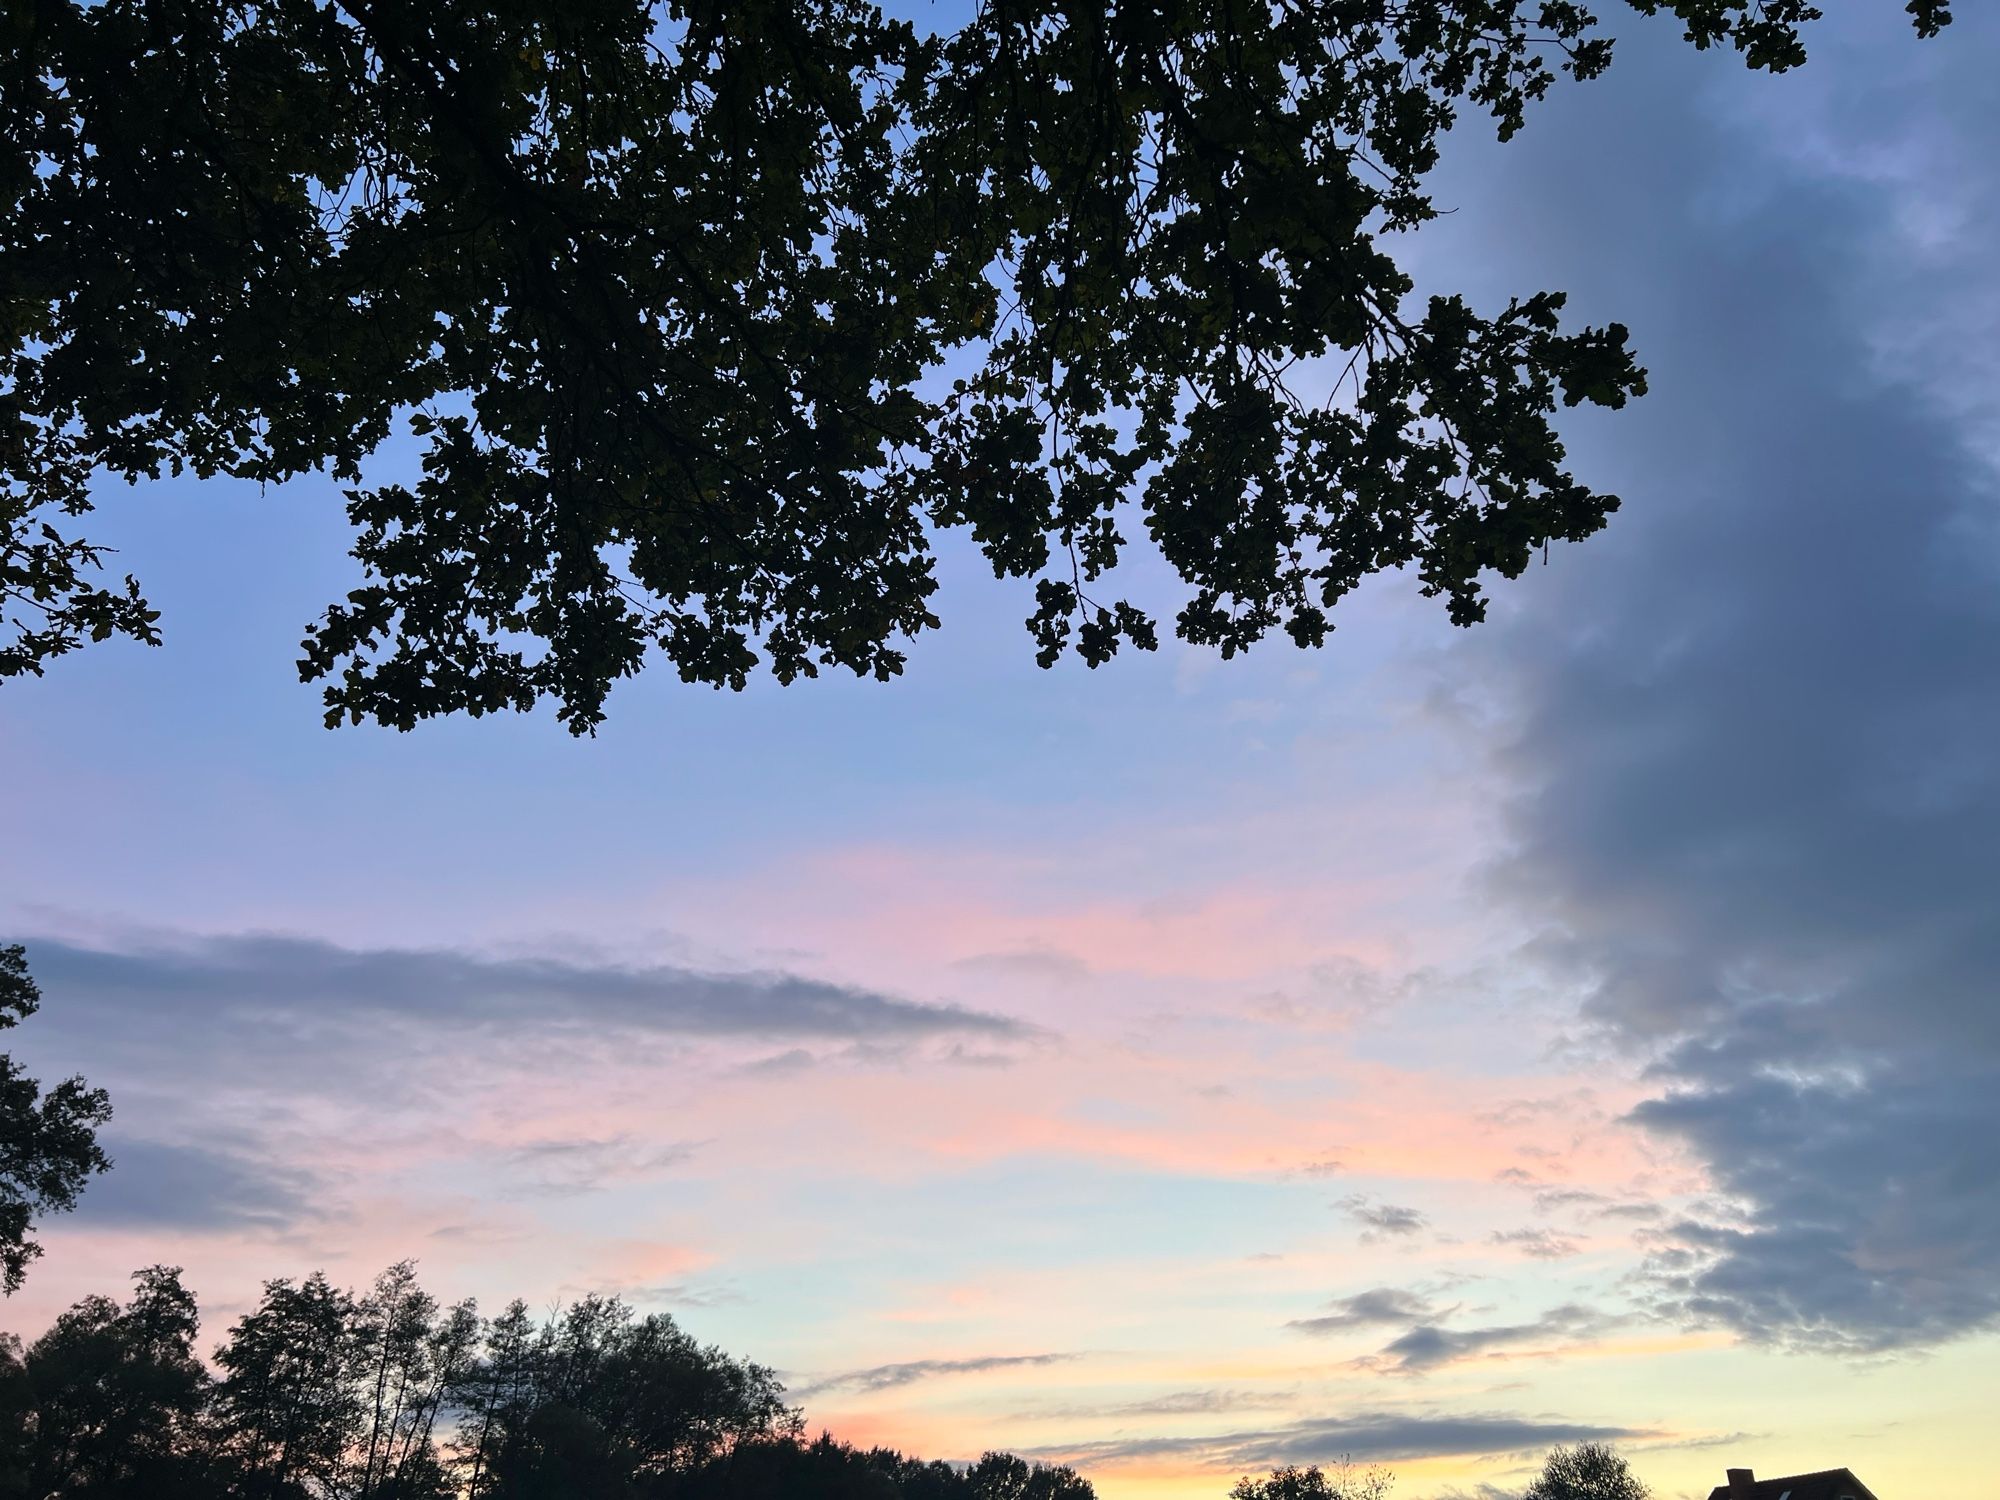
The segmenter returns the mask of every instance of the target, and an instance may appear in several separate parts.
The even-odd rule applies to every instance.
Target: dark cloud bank
[[[481,1068],[560,1067],[568,1056],[711,1041],[791,1048],[806,1067],[824,1050],[889,1059],[914,1046],[972,1061],[1031,1036],[1030,1029],[1003,1017],[784,974],[716,974],[665,966],[641,968],[537,958],[492,958],[453,952],[350,948],[297,937],[240,936],[103,947],[28,937],[29,960],[45,994],[44,1009],[14,1051],[49,1075],[74,1070],[111,1089],[119,1117],[108,1145],[117,1166],[80,1200],[77,1223],[211,1229],[283,1225],[311,1215],[317,1185],[286,1157],[286,1141],[308,1099],[366,1111],[448,1107],[454,1090]],[[532,1189],[562,1194],[669,1169],[690,1154],[695,1143],[617,1139],[530,1142],[511,1163]]]
[[[1661,1094],[1635,1111],[1639,1124],[1690,1149],[1741,1213],[1661,1227],[1651,1289],[1664,1310],[1761,1341],[1828,1352],[1918,1347],[2000,1323],[2000,556],[2000,504],[1943,387],[1992,347],[1991,270],[1899,274],[1886,189],[1818,183],[1743,160],[1741,145],[1707,122],[1700,66],[1647,67],[1621,66],[1616,127],[1554,135],[1538,158],[1550,201],[1593,194],[1587,217],[1523,228],[1545,278],[1632,322],[1656,392],[1620,422],[1615,482],[1629,502],[1610,534],[1522,588],[1527,610],[1473,650],[1513,735],[1505,754],[1512,842],[1495,887],[1548,931],[1539,956],[1587,995],[1586,1016],[1618,1043],[1652,1058]],[[1950,46],[1914,65],[1939,74],[1869,95],[1855,59],[1835,125],[1851,146],[1914,143],[1959,195],[1967,242],[1989,251],[2000,226],[1981,143],[2000,137],[2000,106],[1960,119],[1949,100],[1999,99],[1976,82],[1997,28],[1971,16]],[[1940,325],[1930,388],[1880,377],[1873,343]],[[1911,68],[1904,49],[1883,49],[1881,67]]]

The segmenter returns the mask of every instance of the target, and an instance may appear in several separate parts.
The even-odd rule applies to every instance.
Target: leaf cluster
[[[30,1233],[38,1216],[70,1210],[91,1176],[112,1165],[96,1140],[97,1131],[111,1119],[111,1105],[106,1091],[91,1087],[80,1077],[71,1077],[44,1091],[37,1080],[25,1074],[11,1056],[0,1052],[0,1293],[11,1294],[22,1284],[28,1265],[43,1252]],[[12,1028],[39,1010],[41,994],[29,971],[21,944],[0,945],[0,1032]]]
[[[1231,655],[1274,633],[1318,645],[1338,601],[1374,572],[1404,568],[1463,625],[1483,617],[1486,580],[1602,527],[1618,502],[1574,478],[1554,423],[1565,405],[1618,406],[1645,389],[1623,326],[1566,327],[1561,294],[1537,291],[1483,311],[1448,293],[1419,302],[1391,247],[1438,212],[1424,186],[1447,130],[1469,112],[1512,136],[1557,79],[1600,76],[1612,44],[1579,0],[986,0],[955,34],[921,35],[862,0],[438,0],[52,0],[6,8],[0,83],[0,627],[0,676],[24,674],[88,639],[159,637],[137,583],[97,584],[102,552],[52,523],[87,511],[99,476],[230,475],[265,483],[320,469],[344,483],[363,581],[309,629],[299,670],[323,686],[328,723],[555,706],[577,733],[599,723],[608,689],[658,652],[688,681],[741,688],[752,673],[896,675],[911,637],[933,626],[937,537],[965,532],[999,576],[1033,580],[1038,660],[1155,646],[1160,622],[1108,576],[1141,534],[1184,585],[1175,632]],[[1626,0],[1771,71],[1797,65],[1815,9],[1802,0]],[[372,480],[371,456],[406,429],[423,450],[408,482]],[[1943,0],[1910,0],[1920,34],[1950,20]]]

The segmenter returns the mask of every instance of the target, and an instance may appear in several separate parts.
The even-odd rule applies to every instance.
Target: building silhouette
[[[1877,1496],[1848,1469],[1840,1468],[1778,1478],[1757,1479],[1752,1469],[1727,1469],[1727,1482],[1711,1491],[1709,1500],[1877,1500]]]

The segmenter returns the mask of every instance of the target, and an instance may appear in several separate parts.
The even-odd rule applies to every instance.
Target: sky
[[[1555,93],[1507,147],[1464,131],[1436,178],[1449,215],[1402,249],[1420,281],[1493,303],[1556,286],[1579,321],[1628,323],[1653,394],[1566,428],[1581,478],[1626,498],[1609,531],[1500,586],[1491,622],[1463,632],[1395,576],[1364,589],[1317,653],[1275,643],[1227,664],[1193,647],[1041,672],[1019,625],[1031,603],[948,544],[939,613],[901,680],[708,693],[657,671],[622,686],[596,739],[573,741],[549,716],[326,731],[293,666],[301,626],[353,582],[333,486],[162,485],[107,493],[97,528],[163,608],[166,646],[92,649],[0,700],[0,935],[27,943],[46,1006],[8,1045],[46,1079],[79,1070],[114,1094],[113,1171],[42,1235],[47,1253],[0,1319],[22,1333],[146,1263],[181,1263],[216,1337],[271,1277],[320,1269],[355,1285],[407,1255],[438,1294],[535,1303],[608,1290],[781,1372],[815,1428],[951,1459],[997,1447],[1078,1464],[1108,1500],[1221,1497],[1239,1473],[1348,1455],[1392,1468],[1403,1500],[1491,1500],[1518,1490],[1552,1442],[1612,1440],[1663,1498],[1705,1495],[1728,1465],[1774,1474],[1850,1465],[1884,1498],[1989,1496],[1988,1426],[2000,1389],[2000,924],[1999,346],[2000,104],[1989,77],[2000,18],[1971,5],[1941,41],[1918,44],[1894,4],[1841,5],[1803,72],[1772,80],[1627,17],[1611,74]]]

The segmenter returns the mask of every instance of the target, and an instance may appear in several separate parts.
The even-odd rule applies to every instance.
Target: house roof
[[[1745,1490],[1732,1490],[1727,1484],[1715,1487],[1708,1500],[1877,1500],[1872,1492],[1845,1467],[1812,1473],[1778,1478],[1758,1478]]]

